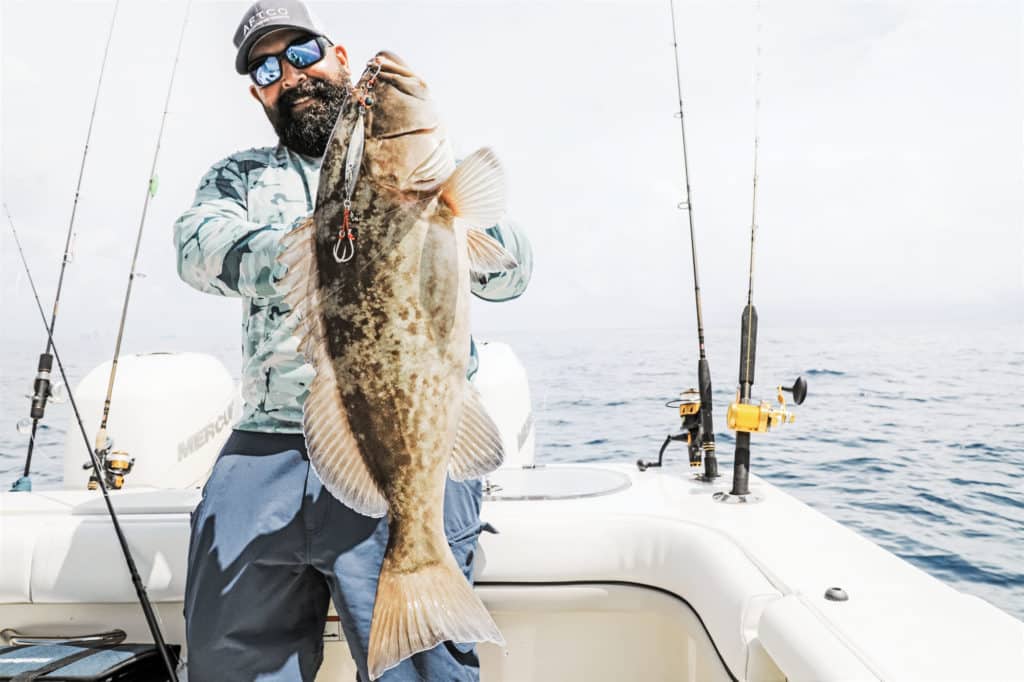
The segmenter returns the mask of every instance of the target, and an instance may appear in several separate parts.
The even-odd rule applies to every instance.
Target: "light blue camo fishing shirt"
[[[178,271],[183,280],[201,292],[243,298],[243,348],[242,393],[245,407],[236,429],[262,432],[301,433],[302,407],[315,371],[297,351],[298,339],[293,335],[295,324],[276,284],[286,269],[276,262],[281,237],[313,213],[318,184],[321,160],[305,157],[281,145],[240,151],[215,164],[200,182],[193,205],[173,225]],[[486,231],[506,246],[520,264],[514,271],[488,275],[483,282],[472,282],[472,293],[488,301],[511,300],[524,292],[532,272],[532,250],[524,234],[514,223],[504,221]]]

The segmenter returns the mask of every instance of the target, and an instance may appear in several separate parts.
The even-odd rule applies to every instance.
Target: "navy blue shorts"
[[[235,431],[222,449],[193,515],[185,603],[189,682],[313,680],[323,658],[323,632],[330,598],[333,602],[361,680],[368,680],[366,664],[371,619],[379,571],[388,539],[388,520],[365,517],[348,508],[326,491],[309,464],[302,435]],[[482,488],[480,481],[448,481],[445,492],[445,532],[454,554],[468,581],[481,525],[479,517]],[[379,678],[390,682],[420,680],[479,680],[479,662],[473,645],[445,643],[402,662]]]

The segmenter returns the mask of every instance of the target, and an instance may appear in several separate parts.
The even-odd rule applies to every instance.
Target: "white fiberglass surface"
[[[476,588],[506,637],[506,646],[480,645],[481,677],[489,682],[526,682],[552,680],[585,680],[592,682],[632,680],[715,681],[730,679],[698,617],[684,601],[666,593],[637,586],[591,584],[587,585],[483,585]],[[147,641],[146,627],[136,604],[66,604],[0,605],[0,622],[29,634],[83,634],[119,627],[127,631],[131,641]],[[355,678],[355,669],[344,639],[325,638],[325,659],[317,679],[323,681]],[[169,643],[180,643],[184,637],[181,602],[158,603],[159,614]]]
[[[548,680],[577,680],[591,682],[620,682],[624,680],[710,682],[730,679],[700,621],[686,603],[671,595],[637,586],[591,584],[583,585],[482,585],[476,588],[507,639],[504,648],[490,644],[480,645],[481,678],[490,682],[540,682]],[[356,673],[344,642],[331,642],[325,648],[325,661],[317,680],[351,679]]]

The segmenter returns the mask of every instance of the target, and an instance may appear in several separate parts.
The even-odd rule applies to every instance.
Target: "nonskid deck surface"
[[[752,482],[762,501],[755,504],[722,504],[711,497],[727,483],[711,485],[659,471],[640,472],[627,465],[563,465],[495,472],[481,516],[500,532],[483,534],[474,570],[482,596],[500,589],[504,608],[536,586],[632,586],[674,596],[691,609],[719,659],[734,677],[745,679],[774,664],[790,678],[860,678],[1011,679],[1024,669],[1024,624],[981,600],[956,591],[756,477]],[[60,621],[60,604],[103,604],[113,618],[117,602],[130,608],[135,598],[100,498],[87,490],[0,494],[0,539],[5,559],[0,570],[0,626],[28,628]],[[125,490],[114,497],[151,598],[158,602],[171,639],[182,631],[181,610],[190,513],[200,498],[195,490]],[[850,598],[840,603],[824,598],[829,587],[841,587]],[[550,597],[552,611],[568,607],[558,598]],[[104,557],[105,570],[95,570],[97,557]],[[532,592],[533,611],[538,614],[538,593]]]

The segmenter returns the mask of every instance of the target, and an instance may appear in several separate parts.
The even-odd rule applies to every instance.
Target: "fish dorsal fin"
[[[494,225],[504,215],[506,201],[505,196],[505,179],[504,172],[494,153],[489,148],[483,148],[474,152],[462,161],[444,184],[440,197],[441,201],[459,218],[470,227],[485,228]]]
[[[350,427],[326,344],[320,301],[314,239],[315,227],[311,218],[282,238],[283,251],[278,260],[289,268],[279,285],[285,292],[285,300],[292,309],[292,315],[298,318],[295,333],[299,338],[298,349],[317,372],[303,407],[303,425],[310,462],[328,491],[349,507],[366,516],[379,517],[386,515],[387,503],[369,472]]]
[[[449,466],[449,472],[453,480],[466,480],[480,477],[497,469],[504,460],[504,449],[498,428],[488,414],[476,387],[467,382],[466,397]]]
[[[468,229],[467,234],[467,246],[470,268],[474,275],[486,274],[511,270],[517,267],[518,263],[515,258],[503,245],[486,233],[477,229]]]

